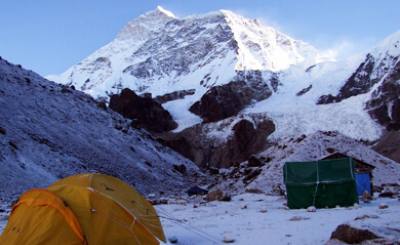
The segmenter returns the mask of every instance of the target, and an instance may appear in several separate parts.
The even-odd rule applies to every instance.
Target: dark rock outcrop
[[[312,88],[312,84],[307,87],[303,89],[296,93],[297,96],[301,96],[305,94],[311,90]]]
[[[400,130],[400,68],[400,62],[398,62],[389,75],[385,77],[385,78],[381,85],[373,92],[370,100],[366,104],[365,108],[373,119],[374,119],[380,124],[386,127],[388,131]]]
[[[252,169],[250,168],[246,170],[244,174],[245,174],[244,178],[243,179],[243,183],[247,184],[254,180],[255,178],[259,176],[259,174],[263,171],[259,168]]]
[[[255,156],[251,156],[248,160],[248,167],[260,167],[264,165],[264,163],[259,159]]]
[[[207,93],[203,95],[201,99],[190,107],[190,111],[195,114],[200,116],[206,122],[215,122],[235,115],[251,102],[252,96],[252,90],[247,86],[245,82],[241,81],[242,82],[232,82],[228,84],[211,88]]]
[[[6,129],[5,129],[1,127],[0,128],[0,134],[2,135],[6,135],[6,131],[7,133]]]
[[[137,95],[131,90],[126,88],[127,89],[123,89],[119,95],[112,95],[110,98],[110,102],[109,107],[113,110],[121,114],[127,118],[133,119],[133,126],[143,128],[155,133],[159,133],[169,131],[174,129],[178,126],[168,111],[166,110],[158,103],[151,98],[147,97],[141,97]]]
[[[157,102],[161,104],[171,101],[179,99],[183,99],[184,97],[188,95],[192,95],[195,93],[195,89],[191,89],[187,90],[183,90],[175,91],[171,93],[164,94],[164,95],[157,96],[153,99]]]
[[[394,81],[399,80],[399,56],[395,57],[387,54],[384,58],[378,58],[370,54],[368,54],[365,59],[360,65],[357,69],[346,81],[342,88],[340,88],[338,95],[323,95],[318,99],[317,104],[323,104],[336,103],[353,96],[364,94],[371,91],[374,85],[375,85],[383,79],[386,81],[389,80]]]
[[[381,154],[395,161],[400,163],[400,146],[399,148],[400,142],[400,131],[390,131],[392,132],[387,132],[384,134],[373,148],[375,150]]]
[[[336,239],[349,244],[357,244],[361,243],[365,241],[371,240],[379,238],[377,235],[370,231],[365,229],[360,229],[352,227],[351,226],[346,224],[342,224],[337,227],[335,231],[331,234],[331,239]]]
[[[271,120],[267,119],[261,120],[255,124],[243,118],[232,127],[231,135],[227,140],[219,141],[209,137],[207,131],[209,124],[200,124],[184,130],[176,134],[169,133],[162,136],[164,145],[165,144],[196,163],[201,167],[205,168],[216,167],[229,167],[241,162],[245,161],[250,158],[253,154],[257,153],[266,146],[268,135],[275,131],[275,125]]]
[[[356,71],[348,78],[344,85],[339,91],[339,93],[335,96],[330,94],[321,96],[316,104],[323,104],[336,103],[348,98],[354,96],[365,93],[370,91],[374,84],[375,84],[380,80],[377,78],[371,80],[371,75],[374,69],[375,65],[375,59],[372,55],[368,54],[364,62],[360,64]]]
[[[204,94],[201,99],[192,105],[189,110],[193,113],[200,116],[204,122],[215,122],[238,114],[243,109],[253,101],[259,101],[267,98],[272,95],[272,91],[264,80],[261,72],[257,71],[250,71],[248,72],[239,72],[235,81],[219,86],[213,87]]]
[[[218,189],[214,191],[208,193],[206,198],[208,202],[217,201],[231,201],[231,196],[229,194],[225,193],[222,191]]]
[[[188,191],[187,189],[187,193],[189,196],[198,195],[203,196],[201,195],[206,195],[208,194],[208,190],[202,188],[198,186],[195,186],[191,187]]]
[[[173,164],[173,166],[174,170],[182,174],[182,175],[186,175],[187,171],[187,169],[185,165],[183,164]]]

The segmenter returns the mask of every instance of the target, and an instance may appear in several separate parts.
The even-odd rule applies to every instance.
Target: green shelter
[[[351,157],[346,158],[322,160],[318,161],[298,162],[289,162],[285,163],[283,170],[284,181],[286,188],[288,203],[288,207],[293,209],[306,208],[312,206],[319,208],[332,208],[338,206],[351,206],[358,202],[354,169],[355,169],[355,162]]]

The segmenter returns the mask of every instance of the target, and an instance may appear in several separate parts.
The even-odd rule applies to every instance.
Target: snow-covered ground
[[[397,199],[379,198],[368,204],[362,203],[358,206],[347,208],[319,209],[315,212],[308,212],[304,209],[296,210],[289,210],[283,205],[286,201],[283,197],[260,194],[252,194],[248,193],[234,197],[231,202],[213,202],[201,204],[196,204],[176,201],[177,204],[160,205],[156,207],[161,219],[167,238],[176,237],[179,245],[199,245],[222,244],[224,237],[234,239],[236,245],[294,244],[325,244],[338,225],[348,223],[357,228],[369,229],[378,235],[395,240],[400,242],[400,201]],[[6,213],[0,213],[0,233],[6,224]],[[388,204],[388,209],[379,209],[379,205],[383,203]]]
[[[235,239],[234,244],[251,244],[255,245],[274,244],[322,244],[326,243],[337,226],[347,222],[356,227],[367,228],[395,239],[400,239],[400,232],[394,231],[400,228],[400,201],[396,199],[377,199],[368,204],[362,203],[358,206],[349,208],[319,209],[315,213],[304,210],[288,210],[283,204],[287,201],[282,197],[259,194],[244,194],[234,197],[231,202],[214,202],[202,204],[195,208],[193,204],[175,204],[161,205],[156,207],[161,218],[167,237],[176,237],[179,244],[192,245],[221,244],[225,237]],[[386,209],[378,209],[381,202],[390,206]],[[365,216],[355,222],[355,218]]]

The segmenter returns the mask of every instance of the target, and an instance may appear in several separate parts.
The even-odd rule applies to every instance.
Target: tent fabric
[[[61,199],[54,194],[44,189],[34,189],[23,194],[19,200],[14,206],[7,225],[4,230],[2,236],[0,236],[0,244],[28,244],[32,245],[49,244],[62,244],[81,245],[85,244],[84,236],[78,221],[72,211],[65,205]]]
[[[356,173],[355,175],[357,187],[357,194],[358,196],[362,196],[365,191],[366,191],[371,194],[372,194],[371,189],[371,182],[369,173]]]
[[[343,159],[303,162],[287,162],[284,166],[284,180],[286,187],[289,208],[306,208],[310,206],[314,206],[318,208],[328,208],[338,206],[350,206],[357,202],[356,187],[354,173],[354,161],[350,158],[343,158]]]
[[[154,207],[137,192],[127,184],[116,178],[110,176],[99,174],[82,174],[63,179],[53,184],[47,188],[47,192],[58,198],[70,211],[79,223],[79,228],[84,238],[84,243],[82,241],[74,230],[65,216],[58,212],[59,216],[57,216],[64,224],[48,222],[48,226],[51,226],[53,230],[51,233],[46,231],[42,226],[34,225],[33,230],[41,230],[42,238],[51,237],[58,232],[58,228],[66,230],[70,232],[69,237],[74,237],[81,243],[63,242],[60,239],[60,244],[91,244],[99,245],[112,244],[120,245],[127,244],[144,245],[155,245],[166,240],[161,224]],[[29,242],[25,243],[16,243],[9,240],[9,235],[8,230],[12,230],[13,225],[11,221],[16,220],[22,224],[27,223],[36,224],[28,217],[22,215],[18,215],[19,206],[17,206],[11,214],[9,222],[4,233],[0,238],[0,244],[35,244]],[[58,210],[53,208],[48,208],[43,211],[43,217],[51,210]],[[20,233],[29,241],[28,233]],[[31,213],[32,209],[27,207],[25,213]],[[57,244],[50,242],[43,242],[39,244]],[[29,231],[31,234],[35,231]]]

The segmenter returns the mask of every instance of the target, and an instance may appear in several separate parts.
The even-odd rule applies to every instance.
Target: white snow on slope
[[[48,76],[47,78],[63,84],[73,85],[78,89],[88,93],[95,97],[103,97],[110,93],[115,93],[126,87],[132,89],[138,93],[149,92],[155,96],[183,89],[195,89],[197,94],[174,103],[164,105],[178,121],[179,129],[183,129],[197,122],[188,110],[191,104],[200,98],[211,87],[230,82],[235,76],[237,70],[253,70],[282,71],[294,65],[298,65],[304,69],[309,66],[330,59],[322,56],[318,50],[306,43],[292,38],[257,20],[248,19],[226,10],[217,11],[202,15],[197,15],[180,18],[174,16],[161,8],[145,14],[128,23],[114,40],[59,76]]]
[[[318,98],[324,94],[336,94],[345,81],[357,67],[362,60],[361,57],[357,59],[347,60],[342,60],[335,62],[328,62],[316,65],[307,72],[300,67],[295,66],[279,76],[281,84],[277,92],[265,100],[256,103],[244,110],[241,114],[254,113],[265,113],[274,120],[277,129],[271,137],[280,138],[287,136],[296,136],[302,134],[310,134],[320,130],[325,131],[331,130],[336,131],[353,138],[360,139],[375,140],[381,135],[381,127],[373,121],[364,109],[364,103],[369,98],[369,94],[352,97],[339,103],[323,105],[316,105]],[[300,96],[296,94],[307,87],[311,87],[309,91]]]
[[[215,202],[200,204],[198,208],[193,208],[193,204],[173,204],[156,206],[166,233],[167,237],[175,236],[178,240],[178,244],[185,245],[195,244],[200,245],[223,244],[222,240],[225,236],[236,240],[233,244],[242,245],[252,244],[256,245],[273,244],[305,244],[314,245],[325,244],[329,239],[331,234],[339,224],[349,223],[358,227],[371,229],[375,232],[379,228],[387,234],[378,234],[384,237],[390,237],[396,240],[400,239],[399,233],[394,230],[400,228],[399,223],[400,202],[395,199],[379,199],[367,204],[362,203],[359,207],[326,209],[319,209],[313,214],[303,209],[297,210],[287,210],[284,205],[285,198],[252,194],[244,194],[234,197],[232,202]],[[383,210],[377,208],[381,202],[388,204],[390,208]],[[354,221],[354,219],[368,214],[372,218]],[[301,218],[297,221],[290,221],[295,217]],[[259,212],[266,209],[265,213]],[[247,209],[241,209],[246,205]]]
[[[319,51],[307,43],[294,39],[278,31],[272,27],[265,25],[257,19],[248,19],[233,12],[228,10],[221,10],[232,30],[233,34],[238,46],[238,53],[237,57],[238,61],[235,67],[236,70],[264,70],[276,72],[288,69],[291,65],[300,64],[305,68],[325,60],[329,57],[322,57]]]

